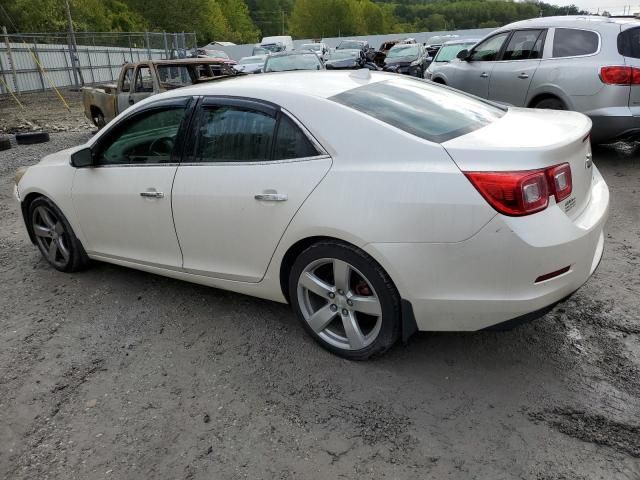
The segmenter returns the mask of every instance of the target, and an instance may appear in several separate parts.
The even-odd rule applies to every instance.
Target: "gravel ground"
[[[346,362],[320,349],[303,331],[287,306],[104,264],[78,274],[62,274],[47,266],[28,239],[10,190],[15,168],[35,163],[42,155],[86,140],[87,132],[54,133],[48,145],[16,146],[0,155],[0,475],[13,479],[92,479],[326,478],[640,479],[640,160],[631,147],[598,150],[594,158],[610,186],[613,200],[605,253],[598,271],[581,290],[541,319],[511,331],[464,334],[417,334],[406,347],[398,346],[381,359],[363,363]]]

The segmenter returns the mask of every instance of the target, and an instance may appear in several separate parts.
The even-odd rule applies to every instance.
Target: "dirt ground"
[[[407,346],[398,345],[383,358],[363,363],[348,362],[323,351],[305,334],[287,306],[104,264],[78,274],[61,274],[48,266],[28,239],[11,192],[13,173],[19,166],[34,164],[42,155],[87,140],[88,132],[53,133],[50,144],[15,147],[0,154],[0,476],[10,479],[241,479],[423,478],[446,479],[640,479],[640,159],[631,148],[597,150],[595,159],[613,194],[604,258],[598,270],[582,289],[543,318],[511,331],[462,334],[417,334]]]

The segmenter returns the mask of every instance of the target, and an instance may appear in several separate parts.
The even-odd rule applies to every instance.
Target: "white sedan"
[[[244,77],[175,90],[149,98],[124,111],[86,144],[50,155],[16,176],[16,190],[30,238],[53,268],[71,273],[94,259],[280,302],[289,302],[309,334],[328,350],[353,360],[381,353],[415,331],[471,331],[536,315],[578,289],[595,270],[603,253],[603,229],[609,206],[609,189],[591,159],[589,119],[580,113],[499,107],[451,89],[415,79],[368,71],[296,72]]]

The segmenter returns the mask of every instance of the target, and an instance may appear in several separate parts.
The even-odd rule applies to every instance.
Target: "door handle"
[[[522,73],[518,75],[518,78],[523,79],[529,78],[529,75],[525,73]]]
[[[287,194],[270,193],[263,193],[254,195],[255,200],[268,201],[273,201],[280,202],[285,201],[289,198]]]
[[[131,98],[130,97],[128,101],[129,105],[133,105],[134,104],[134,100]]]
[[[486,72],[482,72],[480,75],[481,78],[487,78],[489,76]]]
[[[140,192],[140,196],[142,197],[149,198],[161,198],[165,197],[163,192],[151,191],[143,191],[145,192]]]

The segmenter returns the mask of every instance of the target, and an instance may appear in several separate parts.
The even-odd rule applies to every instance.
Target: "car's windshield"
[[[465,134],[491,123],[503,116],[506,110],[493,105],[466,94],[442,88],[422,80],[403,78],[399,78],[371,84],[349,90],[330,98],[331,99],[416,136],[434,142],[440,143]]]
[[[219,58],[229,59],[229,57],[224,51],[218,50],[206,50],[206,55],[210,57]]]
[[[270,44],[262,44],[259,48],[265,49],[267,53],[271,52],[272,53],[276,53],[284,51],[286,47],[283,44],[279,43],[274,43]],[[257,53],[254,48],[254,54]]]
[[[337,60],[353,58],[357,58],[360,54],[360,50],[347,49],[343,50],[337,50],[333,52],[328,56],[329,60]]]
[[[320,70],[322,66],[316,55],[312,53],[303,53],[301,54],[276,56],[268,57],[265,66],[265,72],[276,72],[296,70]]]
[[[322,45],[317,43],[313,43],[315,44],[303,44],[301,48],[301,50],[309,50],[318,51],[318,52],[322,50]]]
[[[448,62],[454,59],[459,52],[465,49],[471,48],[474,44],[474,41],[469,43],[465,43],[449,45],[444,45],[438,52],[434,60],[436,62]]]
[[[397,45],[390,49],[387,54],[387,58],[413,57],[417,57],[419,50],[419,46],[414,44],[410,45]]]
[[[168,89],[191,85],[193,82],[189,69],[186,65],[158,65],[157,67],[158,81],[163,87]]]
[[[335,48],[340,49],[362,49],[363,47],[363,43],[358,41],[343,41]]]
[[[257,56],[253,56],[245,57],[239,60],[238,64],[243,65],[264,63],[265,57],[267,56],[263,55],[255,55]]]
[[[260,47],[254,47],[252,53],[254,56],[261,55],[266,55],[270,53],[267,49]]]

